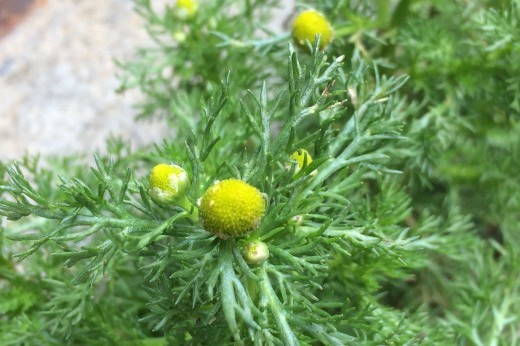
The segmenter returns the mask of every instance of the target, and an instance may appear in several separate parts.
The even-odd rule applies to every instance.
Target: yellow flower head
[[[308,10],[299,14],[294,21],[292,27],[292,35],[296,42],[301,45],[305,45],[307,40],[312,43],[315,43],[315,35],[320,34],[320,49],[324,50],[331,41],[333,37],[333,30],[330,24],[324,16],[315,10]]]
[[[307,150],[303,149],[298,149],[298,150],[292,153],[290,157],[291,160],[296,162],[297,164],[295,170],[295,174],[297,173],[303,168],[307,166],[313,161],[311,156]]]
[[[158,164],[151,171],[149,179],[149,195],[158,203],[169,203],[185,196],[190,184],[188,176],[185,170],[178,166],[174,165]]]
[[[199,6],[197,1],[193,0],[177,0],[176,5],[175,3],[176,14],[181,18],[190,18],[194,16],[197,12]]]
[[[246,243],[242,249],[242,255],[244,259],[247,263],[255,265],[263,263],[269,256],[269,251],[268,246],[264,242],[258,241],[253,241],[253,242]]]
[[[199,206],[200,218],[205,229],[222,238],[241,236],[258,227],[259,223],[265,212],[266,202],[259,190],[241,180],[235,179],[229,179],[217,182],[208,189],[199,201]]]

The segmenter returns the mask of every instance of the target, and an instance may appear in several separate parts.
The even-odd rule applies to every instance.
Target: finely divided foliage
[[[0,228],[0,344],[244,345],[459,344],[496,345],[516,342],[520,331],[514,312],[520,310],[519,256],[516,247],[520,188],[515,167],[518,156],[518,106],[514,73],[504,78],[496,74],[519,68],[506,64],[520,54],[518,42],[518,6],[488,9],[485,1],[465,10],[457,1],[445,6],[407,1],[325,1],[317,4],[336,30],[336,37],[325,51],[320,50],[320,35],[303,47],[293,47],[287,34],[276,35],[264,26],[273,1],[251,0],[201,3],[190,16],[178,16],[175,5],[158,12],[148,0],[137,0],[137,11],[143,15],[157,47],[140,51],[138,61],[122,65],[125,73],[121,90],[138,86],[147,97],[140,107],[140,117],[164,116],[175,134],[152,147],[131,151],[126,143],[111,138],[105,154],[96,154],[91,169],[79,158],[50,159],[42,163],[33,157],[0,167],[0,213],[4,218]],[[232,178],[241,180],[261,191],[267,208],[256,229],[240,237],[219,237],[207,231],[199,218],[198,201],[215,182]],[[189,189],[171,203],[159,203],[150,196],[149,170],[162,163],[182,167],[190,179]],[[462,63],[468,54],[473,65],[488,64],[477,72],[504,90],[478,85]],[[264,244],[267,253],[258,262],[246,257],[249,244]],[[301,167],[290,156],[303,148],[313,157]],[[448,29],[459,13],[469,18],[458,32]],[[467,45],[467,50],[456,54],[439,41]],[[434,36],[426,26],[434,26],[440,33]],[[495,108],[494,116],[481,110]]]

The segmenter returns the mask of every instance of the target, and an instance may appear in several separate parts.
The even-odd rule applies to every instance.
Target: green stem
[[[228,240],[222,241],[220,255],[219,264],[222,268],[221,277],[221,291],[222,307],[224,316],[236,343],[242,345],[239,329],[236,319],[235,312],[235,307],[236,299],[232,281],[234,277],[233,260],[232,256],[233,240],[229,238]]]
[[[377,10],[376,23],[379,28],[385,28],[390,24],[391,16],[390,5],[390,1],[386,0],[378,0],[377,3]]]
[[[272,286],[264,265],[260,269],[260,289],[267,301],[267,305],[268,305],[275,319],[278,329],[283,340],[284,345],[295,346],[299,344],[299,343],[287,320],[286,314],[282,304],[279,299],[274,290]]]
[[[188,212],[187,216],[193,221],[197,223],[199,219],[198,216],[198,210],[197,206],[190,202],[186,196],[185,196],[174,203]]]

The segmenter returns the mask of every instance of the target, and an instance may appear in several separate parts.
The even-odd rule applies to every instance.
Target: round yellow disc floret
[[[151,170],[149,181],[149,194],[157,203],[168,203],[185,196],[190,184],[188,176],[184,169],[176,165],[158,164]]]
[[[295,169],[295,173],[297,173],[303,168],[307,166],[312,162],[312,158],[308,151],[304,149],[298,149],[298,150],[292,153],[290,157],[291,160],[296,162],[297,164]]]
[[[176,4],[175,5],[176,9],[176,13],[179,17],[184,18],[191,18],[197,13],[199,4],[194,0],[177,0]]]
[[[199,212],[200,218],[205,229],[222,238],[241,236],[254,229],[257,228],[265,212],[266,202],[263,196],[259,190],[241,180],[235,179],[229,179],[217,182],[208,189],[199,201]]]
[[[294,21],[292,27],[292,37],[301,45],[305,45],[307,41],[314,43],[317,34],[320,34],[320,49],[323,50],[331,41],[333,37],[333,30],[331,25],[323,15],[314,10],[308,10],[299,14]]]

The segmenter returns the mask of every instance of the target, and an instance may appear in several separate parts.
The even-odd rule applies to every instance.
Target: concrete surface
[[[36,6],[18,26],[0,40],[0,160],[19,158],[24,153],[48,155],[69,154],[80,152],[89,153],[103,148],[106,138],[111,134],[128,139],[136,146],[158,140],[167,135],[168,130],[160,121],[135,123],[133,106],[139,99],[138,91],[116,95],[114,91],[118,84],[116,76],[118,70],[113,60],[130,60],[136,48],[150,44],[141,19],[133,12],[132,0],[47,0],[40,6]],[[282,10],[277,10],[273,16],[273,22],[280,27],[294,5],[294,1],[286,1]],[[153,4],[170,3],[174,1],[156,0]]]
[[[49,0],[45,5],[36,8],[12,31],[0,40],[0,159],[11,159],[19,157],[25,153],[49,155],[82,152],[92,152],[99,148],[103,148],[106,137],[111,134],[130,139],[135,146],[166,135],[166,130],[160,122],[134,124],[134,112],[132,106],[140,98],[137,92],[121,95],[114,92],[118,84],[114,59],[131,59],[136,47],[149,44],[140,18],[134,14],[131,0]]]

